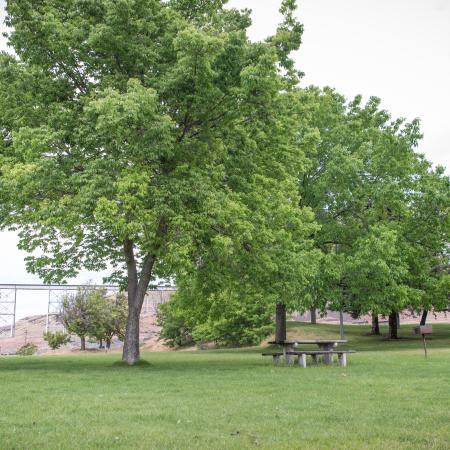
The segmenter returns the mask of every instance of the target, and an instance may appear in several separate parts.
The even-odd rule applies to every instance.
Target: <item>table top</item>
[[[280,342],[276,342],[274,341],[268,343],[270,344],[284,345],[303,344],[326,344],[343,343],[347,343],[348,341],[344,339],[319,339],[315,340],[288,340]]]

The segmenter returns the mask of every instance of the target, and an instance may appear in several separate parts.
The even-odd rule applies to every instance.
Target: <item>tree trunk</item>
[[[123,350],[123,360],[127,362],[130,365],[132,365],[139,361],[140,356],[139,341],[139,326],[140,308],[135,305],[134,299],[131,299],[131,303],[129,300],[129,306],[126,330],[125,335]]]
[[[397,321],[398,315],[397,317],[397,312],[392,312],[389,316],[389,339],[398,339],[398,325]]]
[[[103,349],[104,348],[103,345],[103,341],[101,338],[99,341],[99,349]]]
[[[343,313],[341,310],[339,314],[340,328],[340,339],[344,339],[345,337],[344,328],[344,324]]]
[[[122,358],[127,364],[132,365],[138,362],[140,358],[139,339],[139,322],[140,314],[147,289],[151,279],[153,266],[156,258],[154,254],[147,254],[142,262],[141,271],[138,278],[136,261],[134,255],[134,243],[127,239],[124,242],[124,253],[127,266],[128,284],[128,315],[124,341]]]
[[[316,309],[314,305],[310,310],[310,320],[311,324],[316,324],[317,322],[317,320]]]
[[[280,303],[276,305],[276,328],[275,341],[277,342],[281,342],[286,340],[286,306]]]
[[[86,345],[85,336],[80,336],[81,343],[80,348],[81,351],[84,351],[86,349]]]
[[[373,313],[372,314],[372,322],[371,335],[375,335],[379,336],[380,334],[379,322],[378,315]]]
[[[426,325],[427,316],[428,314],[428,310],[423,310],[420,322],[421,327],[422,326]]]
[[[140,326],[139,321],[141,310],[149,282],[149,281],[145,284],[139,284],[138,288],[134,296],[130,296],[130,292],[128,295],[128,315],[124,341],[123,352],[122,359],[130,365],[132,365],[139,361],[140,357],[139,326]]]
[[[106,338],[106,349],[109,350],[110,350],[111,344],[111,338]]]

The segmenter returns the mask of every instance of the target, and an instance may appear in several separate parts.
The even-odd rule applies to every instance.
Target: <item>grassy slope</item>
[[[83,448],[173,449],[206,448],[271,448],[413,449],[425,448],[450,449],[450,325],[434,326],[435,333],[429,343],[429,360],[424,359],[420,340],[411,337],[411,326],[404,326],[403,332],[408,338],[395,343],[362,335],[369,330],[363,327],[347,327],[348,346],[359,351],[350,357],[348,368],[318,366],[305,369],[294,367],[273,367],[268,359],[260,356],[260,349],[156,353],[143,355],[148,362],[129,369],[118,363],[118,355],[55,356],[47,357],[5,357],[0,359],[0,449]],[[339,327],[331,325],[290,325],[289,337],[336,337]]]

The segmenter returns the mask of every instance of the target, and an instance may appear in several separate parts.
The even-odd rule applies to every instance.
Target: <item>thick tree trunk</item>
[[[104,348],[103,345],[103,341],[101,338],[99,341],[99,349],[103,349]]]
[[[378,315],[373,313],[372,314],[372,322],[371,335],[375,335],[379,336],[380,335],[379,320]]]
[[[139,320],[143,302],[149,283],[151,279],[153,266],[156,258],[154,254],[147,254],[143,260],[140,273],[138,278],[136,261],[134,255],[134,243],[127,239],[124,242],[124,253],[127,266],[128,282],[128,315],[123,348],[122,360],[128,364],[132,365],[138,362],[140,357],[139,340]]]
[[[125,335],[123,350],[123,360],[127,362],[130,366],[138,361],[140,357],[139,340],[139,327],[140,309],[135,304],[132,298],[132,302],[129,301],[129,306],[126,330]]]
[[[109,350],[110,350],[111,344],[111,340],[110,338],[106,338],[106,349]]]
[[[313,305],[310,310],[310,320],[311,324],[316,324],[317,322],[316,308]]]
[[[132,365],[139,361],[140,357],[140,352],[139,348],[140,344],[139,339],[139,320],[144,298],[145,297],[149,281],[145,283],[139,283],[137,290],[128,290],[128,313],[127,324],[125,334],[122,359],[130,365]]]
[[[392,312],[389,316],[389,339],[398,339],[398,323],[397,321],[398,317],[397,312]]]
[[[276,305],[276,328],[275,341],[277,342],[281,342],[286,340],[286,308],[284,304],[280,303]]]
[[[427,316],[428,314],[428,310],[423,310],[420,322],[421,327],[422,326],[426,325]]]
[[[80,348],[81,351],[84,351],[86,348],[86,343],[85,336],[80,336],[81,343]]]

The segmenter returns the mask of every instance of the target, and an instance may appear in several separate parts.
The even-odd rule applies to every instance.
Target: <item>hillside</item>
[[[23,318],[16,322],[16,331],[14,337],[3,337],[0,341],[0,354],[14,354],[16,350],[26,343],[31,342],[38,346],[38,354],[53,353],[60,353],[58,354],[70,353],[79,349],[80,345],[80,339],[73,335],[71,341],[60,349],[54,352],[48,348],[47,344],[43,338],[43,333],[46,328],[46,315],[35,315]],[[145,349],[151,351],[159,351],[168,349],[159,338],[160,327],[156,324],[156,314],[153,312],[148,312],[141,315],[140,330],[140,337]],[[51,315],[49,319],[49,330],[54,331],[61,331],[65,328],[56,315]],[[112,351],[121,349],[122,343],[116,339],[114,339],[111,346]],[[94,342],[87,342],[86,345],[89,350],[93,350],[98,349],[98,343]]]

